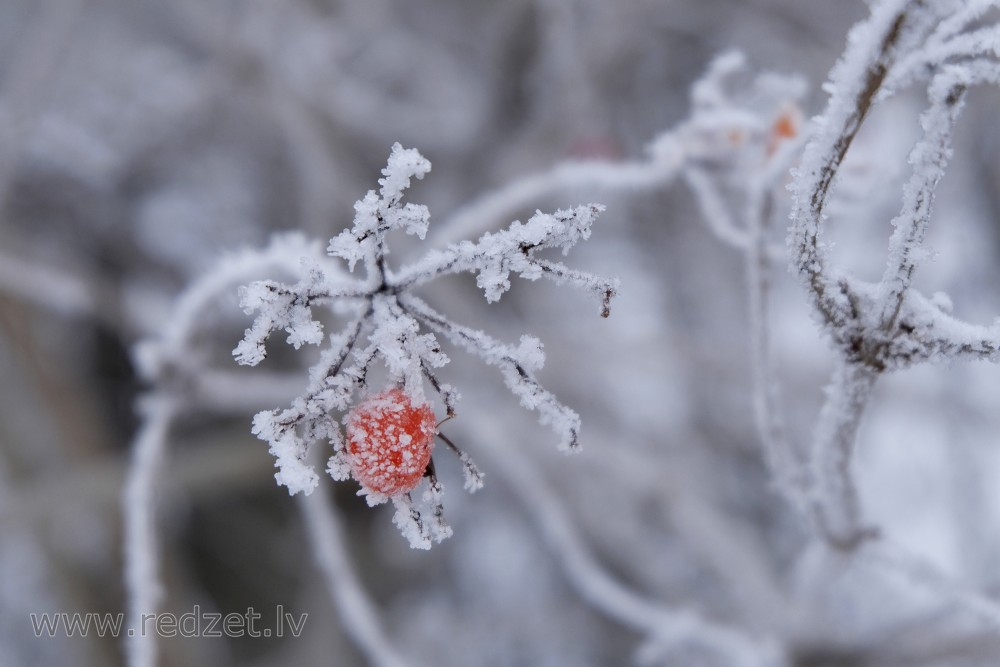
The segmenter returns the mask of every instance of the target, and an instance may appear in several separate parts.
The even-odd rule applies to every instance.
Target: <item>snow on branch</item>
[[[593,222],[604,209],[602,205],[593,204],[548,214],[537,211],[524,225],[517,220],[506,230],[484,234],[478,242],[466,242],[450,245],[445,251],[431,251],[422,261],[403,269],[398,276],[389,281],[398,290],[415,287],[444,274],[466,272],[477,273],[477,286],[483,289],[488,302],[496,302],[510,287],[510,273],[516,273],[522,278],[534,280],[544,277],[561,284],[566,283],[595,292],[601,300],[601,314],[606,318],[609,314],[610,301],[618,286],[616,281],[573,270],[558,262],[547,261],[535,256],[538,251],[553,248],[560,249],[564,255],[579,241],[589,238]]]
[[[769,306],[772,260],[784,256],[784,249],[772,240],[776,195],[791,164],[802,148],[804,136],[800,100],[806,90],[802,79],[769,71],[753,74],[741,53],[727,52],[714,59],[703,77],[692,86],[690,119],[681,124],[689,158],[679,170],[698,207],[701,221],[716,239],[741,253],[744,262],[749,310],[749,349],[752,359],[755,422],[774,488],[795,507],[803,507],[808,475],[801,452],[784,435],[778,385],[772,364]]]
[[[385,235],[391,230],[400,229],[421,239],[425,236],[429,221],[429,211],[425,206],[408,203],[403,205],[401,201],[404,191],[410,186],[412,178],[422,179],[431,169],[431,164],[414,149],[404,149],[397,143],[393,147],[387,166],[382,172],[384,177],[378,181],[381,186],[379,192],[369,191],[363,199],[355,203],[354,226],[331,239],[328,250],[331,255],[344,259],[352,272],[358,260],[364,260],[370,279],[379,280],[384,267]]]
[[[794,176],[792,222],[787,240],[792,253],[792,269],[799,274],[841,358],[815,433],[812,458],[814,520],[831,545],[852,550],[874,531],[863,524],[851,467],[858,426],[875,383],[881,373],[923,362],[959,358],[999,359],[1000,323],[986,328],[962,322],[950,315],[947,296],[925,297],[911,286],[914,273],[928,253],[922,245],[932,215],[935,192],[951,158],[954,129],[970,86],[1000,83],[1000,25],[978,23],[997,2],[890,1],[875,4],[871,17],[851,30],[846,52],[831,73],[827,89],[831,96],[824,113],[813,121],[813,133]],[[893,220],[885,271],[877,285],[861,281],[832,265],[824,237],[827,207],[840,167],[863,122],[877,104],[916,83],[926,83],[929,105],[920,118],[922,136],[910,152],[911,176],[903,188],[901,210]]]
[[[327,470],[335,480],[354,478],[371,505],[392,501],[397,510],[394,520],[413,547],[425,548],[451,534],[441,507],[442,490],[429,455],[436,435],[458,454],[466,473],[466,489],[477,490],[483,477],[470,458],[438,431],[424,386],[428,384],[443,404],[447,418],[455,415],[458,392],[438,378],[437,371],[450,361],[438,343],[437,334],[499,368],[509,389],[559,435],[562,450],[577,449],[580,418],[539,384],[533,375],[545,361],[539,340],[525,335],[518,346],[506,345],[473,328],[457,325],[409,292],[446,274],[473,273],[490,303],[509,289],[511,273],[530,280],[545,278],[592,292],[600,299],[602,315],[606,317],[618,283],[539,256],[546,251],[559,250],[564,256],[578,242],[589,238],[594,220],[605,207],[594,204],[548,213],[538,212],[525,223],[515,221],[506,229],[435,251],[395,273],[387,264],[389,231],[399,230],[423,239],[430,219],[427,207],[401,201],[413,178],[422,178],[432,166],[418,151],[395,144],[379,186],[355,204],[354,224],[329,241],[328,254],[345,261],[352,273],[360,261],[365,273],[361,280],[323,269],[317,262],[302,262],[296,284],[258,281],[241,289],[241,305],[256,318],[232,353],[240,364],[255,366],[265,359],[267,338],[274,332],[285,331],[290,345],[323,344],[323,325],[312,315],[315,307],[329,307],[336,315],[353,310],[354,320],[329,338],[318,363],[312,367],[307,390],[286,409],[257,413],[252,432],[267,443],[276,460],[276,480],[292,494],[314,490],[320,480],[307,455],[315,442],[329,442],[333,451]],[[388,388],[371,387],[368,372],[377,363],[388,373]],[[411,494],[423,477],[429,481],[419,500]]]
[[[176,406],[168,397],[156,395],[147,398],[143,406],[144,424],[135,438],[129,472],[122,497],[122,508],[124,519],[124,550],[128,621],[135,627],[141,627],[142,619],[157,612],[163,595],[159,572],[159,558],[156,525],[156,478],[164,460],[169,429],[176,412]],[[129,637],[126,645],[128,664],[132,667],[153,667],[156,662],[157,641],[155,634],[142,633]]]
[[[744,667],[763,667],[781,664],[774,647],[737,629],[704,617],[693,609],[672,607],[632,589],[609,571],[581,537],[566,506],[536,466],[522,466],[500,452],[495,442],[484,450],[491,467],[496,469],[537,526],[545,543],[562,564],[562,574],[582,599],[600,613],[643,635],[644,639],[635,661],[644,665],[664,664],[672,649],[685,644],[703,645],[719,656],[723,664]]]
[[[800,78],[766,72],[748,81],[745,57],[738,52],[727,52],[715,59],[705,74],[693,87],[691,113],[684,121],[658,135],[647,146],[644,158],[620,162],[582,161],[561,163],[546,171],[526,176],[490,192],[462,207],[443,222],[439,234],[448,241],[457,241],[487,229],[533,205],[540,199],[570,188],[629,192],[666,187],[681,178],[689,182],[710,169],[717,169],[733,162],[742,155],[751,154],[765,158],[755,167],[770,180],[784,176],[788,156],[795,151],[800,122],[798,102],[806,87]],[[746,233],[714,216],[707,216],[705,220],[721,240],[736,247],[744,247],[749,241]]]
[[[299,234],[282,234],[274,237],[266,248],[258,250],[247,250],[222,257],[211,270],[192,283],[178,298],[167,326],[139,344],[134,353],[141,373],[146,380],[161,381],[175,369],[189,363],[188,347],[204,317],[207,308],[241,282],[270,273],[298,273],[304,261],[318,271],[318,262],[329,262],[321,253],[321,244],[309,241]],[[321,271],[328,273],[337,271],[337,267],[327,264]],[[242,347],[251,358],[256,353],[249,347]],[[289,323],[281,326],[289,327],[292,314],[288,314]]]
[[[140,625],[137,619],[157,612],[161,596],[155,502],[159,479],[166,454],[168,433],[174,420],[191,401],[191,385],[209,373],[198,354],[192,354],[193,341],[209,309],[240,282],[268,273],[295,273],[305,262],[311,266],[326,260],[320,253],[321,247],[296,234],[276,236],[267,247],[258,251],[245,251],[224,257],[208,272],[199,278],[177,298],[168,325],[136,346],[133,355],[141,375],[158,388],[140,404],[143,423],[132,444],[133,455],[129,465],[123,498],[125,579],[129,617],[135,628]],[[156,636],[147,634],[128,638],[127,662],[134,667],[147,667],[156,663]],[[239,400],[239,392],[254,394],[254,389],[237,383],[227,383],[228,400]],[[326,272],[336,272],[336,267],[327,265]]]

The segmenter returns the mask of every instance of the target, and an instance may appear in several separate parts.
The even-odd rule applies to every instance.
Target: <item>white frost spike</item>
[[[405,149],[397,142],[392,147],[386,168],[382,170],[383,178],[379,179],[381,198],[386,201],[398,201],[402,194],[411,184],[411,176],[421,180],[431,169],[431,163],[415,149]]]
[[[343,452],[338,452],[329,458],[327,468],[327,473],[336,481],[347,481],[350,477],[350,464],[348,459]]]
[[[407,493],[393,498],[393,504],[396,510],[393,518],[393,522],[407,540],[412,548],[429,550],[433,543],[422,514],[414,506],[412,500]]]
[[[464,489],[469,492],[472,493],[482,489],[484,485],[484,478],[483,474],[476,465],[466,453],[462,452],[460,455],[460,459],[463,465],[464,481]]]
[[[356,284],[343,282],[313,274],[294,285],[286,285],[270,281],[258,281],[240,289],[241,305],[248,314],[257,311],[257,315],[251,327],[246,330],[243,339],[232,352],[240,365],[258,365],[266,356],[265,344],[271,333],[284,329],[288,334],[288,342],[297,349],[304,344],[318,344],[323,341],[322,326],[312,318],[311,307],[315,304],[323,303],[339,297],[346,298],[359,295],[360,291]]]
[[[365,260],[370,272],[374,271],[377,258],[388,253],[384,241],[385,233],[398,228],[423,240],[429,224],[429,211],[424,205],[401,204],[403,193],[410,185],[412,177],[421,178],[431,169],[430,163],[414,149],[404,149],[397,142],[392,148],[387,167],[382,170],[383,178],[379,179],[381,187],[378,193],[373,190],[368,192],[364,198],[355,203],[355,216],[352,228],[344,231],[330,241],[328,253],[346,260],[352,273],[358,261]]]
[[[545,358],[541,342],[538,338],[528,335],[523,335],[520,340],[520,343],[516,351],[515,356],[519,363],[528,371],[536,371],[541,369],[544,365]]]
[[[442,497],[443,499],[443,488],[441,484],[436,478],[432,476],[422,497],[424,504],[430,508],[431,515],[428,519],[428,536],[436,542],[440,542],[454,534],[452,529],[444,519]]]
[[[253,421],[252,433],[269,443],[269,451],[276,458],[275,465],[279,470],[274,476],[278,484],[287,487],[290,495],[302,492],[311,493],[318,483],[318,476],[314,468],[306,462],[308,446],[294,435],[294,431],[276,423],[275,414],[270,411],[262,411],[256,415]]]

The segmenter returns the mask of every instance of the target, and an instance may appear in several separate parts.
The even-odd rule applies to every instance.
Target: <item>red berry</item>
[[[429,462],[436,432],[436,418],[429,404],[415,404],[401,389],[393,388],[370,397],[354,408],[348,415],[346,421],[348,456],[353,477],[367,489],[389,496],[412,490],[419,483]]]

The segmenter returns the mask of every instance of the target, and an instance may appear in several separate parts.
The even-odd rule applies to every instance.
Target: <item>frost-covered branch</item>
[[[858,556],[861,561],[879,568],[891,576],[902,580],[920,592],[929,592],[944,603],[945,607],[963,613],[976,620],[994,633],[1000,630],[1000,603],[992,597],[969,589],[966,584],[942,573],[937,566],[886,540],[875,543],[864,544]]]
[[[319,243],[309,241],[297,234],[276,235],[267,247],[258,251],[243,251],[224,257],[208,272],[196,280],[178,297],[166,326],[136,346],[135,356],[141,373],[149,381],[161,381],[176,374],[177,369],[190,365],[189,346],[208,310],[219,299],[228,295],[233,286],[264,274],[284,273],[293,274],[298,273],[304,260],[315,270],[316,264],[325,260]],[[323,266],[324,276],[337,269],[334,265]]]
[[[964,100],[967,87],[965,72],[958,67],[950,68],[934,78],[929,90],[931,105],[920,120],[925,136],[912,150],[909,161],[914,171],[904,190],[902,210],[892,222],[894,229],[889,245],[889,258],[880,285],[882,307],[880,317],[882,329],[890,332],[895,326],[901,309],[905,291],[909,288],[918,260],[927,254],[922,245],[929,222],[935,191],[943,175],[951,154],[951,137]]]
[[[914,272],[928,252],[921,247],[932,213],[935,192],[951,157],[951,138],[969,86],[999,81],[1000,62],[985,55],[997,56],[996,25],[969,28],[997,3],[974,2],[958,9],[949,1],[891,1],[877,3],[870,19],[853,28],[845,54],[829,76],[831,96],[824,113],[814,122],[814,130],[791,188],[794,202],[788,240],[794,269],[799,273],[841,357],[813,442],[814,516],[820,530],[834,546],[853,548],[872,532],[862,521],[851,466],[858,428],[872,389],[881,373],[922,362],[953,358],[997,358],[997,327],[970,326],[949,316],[947,297],[929,300],[911,288]],[[863,122],[876,104],[917,82],[926,82],[929,105],[919,121],[924,134],[909,154],[912,175],[904,187],[900,213],[893,219],[886,268],[878,284],[869,284],[849,276],[832,264],[823,238],[829,200],[840,167]]]
[[[666,187],[682,177],[697,193],[705,181],[705,171],[724,166],[750,149],[777,157],[765,168],[770,178],[778,179],[785,171],[773,167],[785,164],[797,141],[785,141],[795,138],[798,121],[794,117],[798,108],[780,106],[798,99],[805,88],[799,78],[766,74],[755,79],[751,93],[743,99],[730,94],[731,80],[745,73],[745,59],[739,52],[729,52],[716,59],[693,90],[691,115],[676,126],[660,134],[649,143],[644,158],[620,162],[566,162],[545,171],[522,178],[490,192],[455,212],[441,224],[442,238],[450,242],[490,229],[546,197],[567,189],[587,189],[628,192]],[[721,216],[709,215],[704,218],[721,240],[742,248],[749,242],[745,233]],[[778,103],[778,107],[754,108],[754,96]],[[715,202],[699,198],[699,204]]]
[[[941,68],[958,62],[966,64],[984,56],[989,57],[994,65],[1000,52],[997,45],[1000,38],[1000,26],[990,25],[969,29],[984,18],[989,11],[1000,7],[998,0],[966,0],[956,3],[935,2],[940,20],[927,36],[921,48],[915,49],[899,58],[886,80],[885,89],[889,91],[900,90],[936,73]]]
[[[848,51],[831,73],[831,97],[824,114],[815,121],[815,128],[792,186],[794,204],[789,244],[794,253],[793,263],[806,281],[815,304],[836,342],[866,356],[866,363],[876,366],[885,364],[877,352],[859,350],[858,328],[872,325],[859,322],[858,296],[850,280],[830,264],[822,232],[830,191],[842,162],[857,133],[873,106],[897,91],[894,87],[904,81],[889,77],[899,59],[908,53],[934,53],[921,41],[933,25],[935,3],[883,2],[876,7],[870,20],[852,30]],[[932,102],[920,121],[926,135],[910,154],[913,175],[904,190],[903,208],[895,220],[887,268],[880,287],[889,312],[880,308],[878,327],[890,328],[914,269],[930,214],[934,192],[950,157],[950,139],[968,86],[993,80],[997,69],[976,61],[972,65],[956,63],[934,68],[928,90]]]
[[[692,90],[692,118],[682,127],[699,129],[701,152],[678,168],[694,196],[704,220],[716,238],[744,253],[748,281],[757,426],[776,488],[795,505],[811,515],[819,532],[833,545],[850,549],[875,532],[863,523],[852,473],[853,448],[864,411],[879,373],[938,358],[997,358],[998,325],[981,328],[950,317],[947,297],[928,299],[911,290],[912,275],[926,253],[921,246],[930,219],[934,195],[951,155],[951,138],[969,86],[998,81],[996,26],[975,24],[997,3],[972,3],[967,8],[946,2],[905,2],[892,0],[875,4],[871,18],[852,30],[847,51],[831,74],[828,109],[804,132],[799,132],[795,103],[801,92],[793,80],[761,74],[745,92],[735,83],[745,67],[739,54],[721,55]],[[845,156],[870,111],[902,86],[926,81],[930,104],[920,120],[924,135],[909,155],[913,174],[904,189],[900,213],[895,217],[885,273],[877,286],[859,281],[832,264],[823,234],[830,196]],[[775,254],[767,242],[766,223],[773,190],[797,153],[802,136],[809,138],[793,183],[793,222],[788,239],[793,264],[842,357],[815,430],[810,464],[783,436],[768,346],[768,263]],[[771,110],[746,100],[770,100]]]
[[[592,204],[549,214],[538,212],[526,223],[515,221],[506,229],[436,251],[396,272],[387,265],[388,234],[396,230],[424,238],[430,217],[426,207],[401,201],[413,178],[422,178],[432,166],[418,151],[394,145],[378,191],[373,190],[356,203],[354,224],[329,241],[328,253],[345,261],[352,272],[360,261],[366,274],[362,280],[345,279],[314,264],[302,264],[302,278],[293,285],[261,280],[242,289],[240,299],[246,312],[257,316],[233,354],[241,365],[256,365],[264,359],[269,335],[284,329],[292,346],[323,343],[323,325],[314,316],[313,307],[327,306],[337,314],[352,309],[355,320],[330,338],[311,374],[308,389],[286,409],[257,413],[252,432],[267,442],[279,468],[275,478],[292,493],[313,491],[319,476],[307,459],[312,445],[326,441],[333,449],[327,471],[337,480],[353,477],[371,505],[391,500],[397,509],[394,520],[413,546],[425,548],[451,534],[441,510],[442,487],[434,472],[429,453],[438,430],[424,387],[427,382],[444,404],[446,416],[455,416],[458,392],[438,378],[438,370],[450,361],[435,337],[440,335],[500,369],[509,389],[560,436],[560,447],[570,450],[577,448],[580,418],[539,385],[533,375],[545,360],[538,340],[524,335],[518,347],[502,344],[480,331],[455,324],[411,294],[412,290],[446,274],[473,273],[490,303],[510,289],[510,274],[533,280],[543,277],[593,292],[601,301],[601,314],[606,317],[618,284],[537,255],[547,250],[561,250],[564,255],[577,243],[590,237],[593,222],[604,207]],[[479,488],[482,477],[470,458],[446,440],[462,461],[468,490]],[[378,364],[386,370],[389,388],[375,394],[370,384],[371,370]],[[423,475],[429,481],[419,503],[411,494]],[[336,416],[345,413],[346,438]]]
[[[844,284],[829,266],[826,248],[822,240],[822,228],[830,189],[841,163],[868,113],[887,73],[907,16],[907,10],[895,3],[882,3],[874,10],[870,20],[854,28],[849,38],[849,49],[831,74],[830,90],[831,94],[826,113],[813,123],[815,130],[806,148],[793,185],[792,225],[788,242],[793,254],[793,262],[807,283],[815,305],[831,328],[838,329],[850,320],[851,305]]]
[[[210,307],[238,283],[265,272],[287,272],[296,270],[304,257],[318,252],[319,244],[308,244],[295,235],[277,238],[263,251],[239,253],[223,259],[209,272],[193,283],[178,299],[168,325],[155,336],[136,346],[135,357],[141,373],[158,387],[157,392],[145,398],[140,406],[142,424],[135,439],[123,497],[125,581],[130,628],[140,628],[143,614],[156,613],[161,595],[156,533],[155,497],[165,454],[167,433],[173,420],[187,403],[186,384],[204,370],[190,350],[191,342]],[[155,632],[137,632],[127,643],[127,655],[129,667],[152,667],[156,657]],[[231,400],[236,400],[241,387],[230,383]]]
[[[773,194],[766,185],[751,188],[746,214],[751,240],[745,251],[745,271],[748,289],[749,329],[754,391],[754,416],[759,438],[764,448],[765,458],[772,475],[772,481],[778,492],[801,509],[809,473],[799,452],[786,435],[781,405],[781,394],[774,366],[771,335],[772,322],[770,305],[772,273],[771,250],[769,243],[773,213]]]
[[[572,520],[546,480],[530,465],[519,465],[491,448],[487,450],[491,465],[502,475],[539,529],[547,544],[559,562],[566,579],[583,599],[601,613],[643,634],[646,641],[639,654],[640,664],[659,664],[676,646],[691,642],[700,644],[725,657],[727,664],[743,667],[763,667],[781,663],[771,647],[734,629],[711,621],[688,609],[677,609],[647,598],[618,581],[594,556],[577,533]]]
[[[239,364],[256,365],[266,356],[265,342],[273,332],[281,330],[288,332],[287,342],[297,349],[306,344],[319,344],[322,340],[322,326],[312,318],[312,307],[340,299],[363,296],[365,292],[359,287],[345,286],[338,290],[329,289],[325,275],[318,269],[311,269],[306,279],[291,287],[268,281],[257,282],[242,290],[241,301],[246,312],[260,311],[266,312],[267,316],[258,316],[240,344],[233,352]]]
[[[603,317],[608,317],[611,299],[617,288],[617,281],[604,279],[584,272],[573,270],[558,262],[547,261],[536,257],[536,252],[547,249],[560,249],[564,255],[579,241],[589,238],[593,222],[604,207],[592,204],[549,214],[538,212],[524,225],[517,221],[507,229],[496,233],[487,233],[477,242],[466,242],[452,245],[443,251],[432,251],[419,263],[403,268],[398,277],[394,276],[388,282],[394,290],[401,291],[421,285],[442,275],[464,272],[477,273],[477,285],[484,290],[487,301],[496,302],[510,287],[509,274],[516,273],[522,278],[534,280],[544,277],[561,284],[568,283],[577,287],[595,292],[601,300]]]
[[[379,667],[404,667],[411,663],[403,659],[389,641],[381,625],[377,609],[358,578],[343,536],[343,530],[337,511],[332,505],[333,500],[325,487],[318,487],[314,493],[299,495],[299,505],[317,564],[326,582],[330,597],[334,602],[346,632],[371,663]]]
[[[832,382],[826,389],[827,399],[820,413],[814,432],[812,470],[814,483],[813,512],[821,534],[832,545],[840,549],[851,550],[863,540],[875,534],[873,529],[863,524],[857,491],[852,471],[854,447],[863,414],[878,376],[876,371],[861,364],[842,362],[835,371]]]
[[[495,227],[546,197],[567,189],[590,188],[601,190],[636,190],[661,187],[676,179],[686,159],[679,142],[671,135],[666,135],[652,147],[646,159],[621,163],[599,162],[569,162],[558,165],[549,170],[521,178],[487,193],[455,212],[441,224],[441,236],[445,241],[456,242],[466,237],[479,234]]]
[[[156,632],[141,631],[149,614],[157,614],[163,593],[159,576],[159,562],[155,504],[158,474],[163,462],[168,431],[176,412],[176,405],[166,396],[153,396],[148,398],[143,407],[144,424],[133,443],[132,460],[126,481],[122,502],[124,521],[124,552],[128,626],[138,630],[126,640],[127,662],[130,667],[154,667],[156,659]]]
[[[702,222],[719,241],[741,252],[744,261],[749,311],[749,330],[755,421],[774,487],[796,507],[804,507],[808,472],[797,449],[784,437],[778,387],[772,362],[769,307],[772,261],[784,252],[773,243],[771,223],[775,213],[776,190],[802,147],[801,112],[797,104],[805,89],[800,79],[762,72],[747,83],[747,65],[741,53],[729,53],[718,56],[692,90],[693,124],[703,128],[703,144],[715,146],[713,155],[685,165],[682,170],[685,182],[696,200]]]
[[[314,490],[319,480],[313,466],[304,462],[308,451],[304,443],[319,438],[332,439],[338,437],[339,430],[330,412],[346,407],[357,384],[363,379],[369,361],[351,366],[346,372],[342,371],[360,335],[367,315],[358,318],[341,333],[330,337],[330,347],[323,353],[319,362],[310,372],[311,382],[305,394],[294,401],[291,407],[281,411],[263,411],[256,414],[253,423],[253,433],[270,444],[270,452],[275,458],[279,471],[276,475],[277,482],[287,487],[291,493]]]
[[[534,377],[534,372],[540,369],[545,360],[539,339],[529,336],[522,336],[519,345],[515,347],[498,342],[480,331],[456,324],[435,311],[417,297],[409,296],[400,300],[405,308],[428,326],[453,343],[480,357],[486,364],[498,367],[508,388],[519,398],[524,408],[538,411],[542,424],[550,426],[560,437],[559,447],[565,451],[576,450],[579,445],[580,418],[575,412],[558,401],[554,395],[542,387]]]

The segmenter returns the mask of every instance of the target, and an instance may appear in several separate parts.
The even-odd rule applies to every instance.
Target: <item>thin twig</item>
[[[379,612],[358,577],[343,536],[343,530],[326,485],[321,484],[310,494],[298,494],[297,498],[315,559],[326,584],[330,597],[337,609],[344,630],[370,663],[377,667],[405,667],[411,663],[403,659],[390,641],[379,619]]]
[[[155,496],[165,453],[168,430],[176,412],[174,402],[163,394],[153,394],[143,403],[144,421],[132,446],[133,458],[128,473],[123,494],[125,581],[127,597],[127,626],[134,633],[126,638],[126,656],[129,667],[154,667],[156,660],[157,632],[145,622],[156,614],[163,594],[159,576],[159,563],[156,525]]]
[[[640,595],[617,580],[594,557],[574,528],[574,523],[547,481],[539,474],[535,466],[512,463],[517,460],[506,447],[502,452],[495,450],[496,443],[491,443],[491,447],[483,448],[489,460],[489,468],[497,472],[510,487],[540,531],[543,538],[557,559],[568,582],[595,610],[645,635],[649,643],[645,653],[656,653],[677,642],[697,641],[728,657],[732,665],[767,665],[773,658],[765,647],[733,629],[707,620],[690,609],[676,609]],[[499,425],[488,432],[500,432]]]

